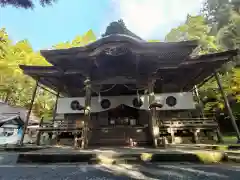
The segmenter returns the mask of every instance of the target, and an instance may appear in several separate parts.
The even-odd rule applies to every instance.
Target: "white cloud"
[[[112,0],[114,4],[116,10],[119,15],[119,18],[122,18],[129,29],[138,35],[146,39],[150,39],[156,36],[159,31],[159,37],[166,35],[167,31],[182,22],[186,19],[187,14],[197,14],[200,10],[202,0]]]

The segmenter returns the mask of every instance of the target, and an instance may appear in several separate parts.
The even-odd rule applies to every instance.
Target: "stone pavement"
[[[204,150],[204,148],[198,148],[191,146],[194,148],[178,147],[170,147],[166,149],[140,148],[119,147],[115,148],[114,147],[79,150],[75,150],[71,147],[61,146],[63,147],[40,148],[40,150],[31,151],[27,152],[15,152],[9,151],[5,152],[1,151],[0,154],[0,164],[8,164],[19,159],[18,157],[24,157],[24,160],[21,162],[29,163],[29,159],[35,159],[35,163],[38,163],[39,159],[44,163],[43,159],[46,159],[45,164],[55,160],[56,159],[59,161],[55,163],[64,162],[69,159],[74,159],[66,162],[87,162],[90,159],[95,159],[99,164],[99,157],[102,162],[103,158],[113,163],[117,162],[112,159],[116,158],[121,159],[118,163],[122,163],[123,158],[127,159],[133,163],[139,162],[147,158],[147,161],[150,157],[152,162],[158,162],[156,161],[165,162],[184,162],[182,161],[194,162],[199,161],[198,155],[204,158],[210,152],[214,158],[224,153],[222,151],[218,151]],[[231,161],[239,163],[240,161],[240,151],[224,151],[229,156]],[[63,156],[65,155],[65,161]],[[58,160],[62,158],[64,160]]]
[[[58,163],[69,162],[73,163],[79,162],[100,163],[113,163],[113,164],[125,162],[126,163],[132,163],[155,162],[197,162],[212,163],[221,162],[226,160],[224,153],[219,151],[193,150],[184,150],[177,148],[156,149],[156,148],[118,147],[89,149],[81,150],[76,150],[70,147],[52,147],[54,148],[42,149],[37,151],[33,151],[24,153],[19,153],[18,163],[51,163],[53,162]]]
[[[210,165],[188,164],[150,164],[144,165],[128,165],[124,164],[114,165],[79,165],[75,164],[43,165],[45,166],[37,165],[0,165],[0,180],[67,180],[134,180],[140,179],[157,180],[223,180],[236,180],[240,179],[240,166],[228,165]]]
[[[240,144],[171,144],[168,146],[174,148],[178,148],[195,149],[200,149],[198,148],[202,149],[221,150],[227,151],[232,150],[240,150]]]
[[[44,146],[28,145],[21,146],[13,145],[0,145],[0,152],[23,152],[34,151],[44,149],[51,147],[52,146]]]
[[[0,180],[49,180],[47,179],[56,180],[117,180],[144,179],[155,180],[159,179],[178,180],[182,179],[185,180],[222,180],[226,179],[231,180],[235,180],[240,179],[240,166],[231,164],[216,164],[208,165],[188,163],[162,163],[160,164],[147,162],[143,164],[114,164],[116,165],[108,164],[104,164],[90,165],[82,163],[68,163],[46,164],[42,165],[38,164],[17,164],[18,153],[14,152],[0,152]],[[169,150],[165,150],[138,148],[134,149],[120,148],[98,148],[90,151],[100,152],[104,152],[108,154],[112,154],[122,152],[130,152],[130,154],[136,152],[140,153],[145,152],[164,152]],[[54,148],[38,150],[43,153],[51,152],[52,153],[57,151],[60,154],[65,152],[74,153],[77,151],[67,147],[58,148]],[[84,153],[89,153],[90,150],[80,150]]]
[[[18,153],[12,152],[14,153],[4,152],[0,152],[0,165],[4,165],[2,164],[7,165],[12,164],[16,164],[18,157]]]
[[[230,145],[222,144],[212,144],[214,145],[208,144],[179,144],[177,145],[170,145],[169,147],[178,149],[187,150],[206,150],[211,150],[220,151],[224,152],[228,159],[228,161],[234,162],[236,163],[240,163],[240,144],[228,144]]]

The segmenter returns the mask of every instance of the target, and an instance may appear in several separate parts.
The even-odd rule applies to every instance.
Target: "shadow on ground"
[[[128,180],[132,179],[133,180],[142,179],[155,180],[159,179],[164,180],[181,180],[179,179],[187,180],[185,179],[192,180],[224,180],[226,179],[231,180],[235,180],[239,179],[240,175],[240,168],[238,167],[227,165],[197,165],[189,164],[191,165],[175,164],[159,164],[137,165],[126,165],[124,164],[114,165],[65,165],[61,165],[27,166],[1,166],[0,171],[0,179],[23,179],[28,180],[32,179],[43,180],[49,179],[54,180],[80,180]]]
[[[239,179],[240,175],[240,169],[237,167],[232,167],[226,168],[228,167],[212,166],[189,165],[165,165],[149,164],[144,166],[136,165],[129,165],[123,164],[121,165],[113,165],[115,166],[107,165],[102,165],[100,168],[101,170],[109,172],[115,175],[127,176],[128,177],[132,179],[147,179],[151,180],[158,179],[195,179],[205,179]]]

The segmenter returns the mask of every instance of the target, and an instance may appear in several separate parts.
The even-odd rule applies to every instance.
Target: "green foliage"
[[[206,0],[204,5],[203,12],[207,21],[207,23],[212,29],[211,33],[216,36],[217,43],[221,48],[225,50],[232,49],[240,49],[240,0]],[[236,57],[234,62],[229,64],[227,69],[228,73],[225,73],[222,77],[223,85],[228,95],[234,96],[234,101],[238,101],[232,104],[235,114],[240,114],[239,102],[240,88],[240,71],[239,67],[240,63],[240,58]],[[210,88],[210,82],[204,86],[205,91]],[[219,98],[219,103],[221,101]]]
[[[165,39],[167,41],[175,41],[194,40],[198,40],[200,45],[195,51],[195,55],[217,52],[227,49],[231,49],[239,47],[239,32],[238,28],[239,24],[239,14],[232,13],[231,20],[227,27],[225,27],[223,35],[220,34],[221,30],[217,36],[212,35],[211,28],[212,30],[212,25],[202,16],[187,16],[187,19],[185,23],[171,30],[167,35]],[[233,95],[235,100],[239,100],[240,88],[240,68],[233,68],[233,64],[230,64],[223,67],[221,78],[225,92],[229,95]],[[201,87],[200,92],[201,97],[205,102],[205,110],[211,110],[224,109],[224,103],[222,99],[221,94],[219,93],[217,84],[214,78]],[[225,46],[222,45],[225,44]]]
[[[0,53],[0,72],[1,70],[0,77],[0,94],[3,98],[4,95],[8,97],[5,100],[10,104],[15,106],[19,106],[26,107],[29,105],[31,96],[32,90],[35,84],[35,82],[30,78],[22,74],[22,72],[19,68],[19,64],[34,65],[49,65],[45,59],[38,53],[34,52],[30,44],[27,40],[23,40],[18,42],[14,44],[9,38],[5,30],[6,29],[0,29],[0,36],[1,40],[0,44],[1,48]],[[44,116],[44,113],[39,113],[35,107],[40,106],[38,105],[44,102],[40,101],[36,101],[34,105],[34,111],[40,116]],[[52,95],[48,94],[44,97],[40,97],[42,99],[46,98],[50,100],[53,99]]]
[[[75,47],[83,46],[88,45],[88,44],[93,42],[97,39],[93,31],[91,30],[90,30],[83,35],[84,36],[79,36],[79,35],[74,38],[71,42],[67,41],[68,42],[62,42],[53,46],[54,48],[59,49],[65,49]]]
[[[20,8],[26,8],[24,9],[34,8],[35,4],[34,6],[33,0],[0,0],[0,6],[4,7],[8,5],[15,6],[13,7]],[[43,7],[47,5],[51,5],[52,3],[56,1],[57,0],[39,0],[39,2]]]
[[[32,48],[30,43],[26,40],[24,40],[14,43],[10,40],[6,31],[3,27],[0,31],[0,93],[0,97],[4,98],[8,103],[14,106],[29,107],[32,94],[35,83],[33,79],[23,74],[19,67],[20,64],[29,65],[37,65],[46,66],[50,65],[41,55],[39,52],[35,52]],[[33,110],[37,116],[47,118],[47,119],[51,118],[55,101],[55,97],[51,94],[41,89],[39,89],[34,103]],[[90,30],[82,36],[77,36],[73,41],[64,43],[60,43],[54,46],[56,48],[66,48],[82,46],[87,44],[96,40],[96,38],[92,30]]]
[[[215,52],[220,50],[220,48],[216,43],[216,37],[214,36],[209,35],[211,28],[206,22],[203,16],[192,16],[188,15],[185,23],[171,30],[167,35],[165,39],[165,41],[171,41],[175,42],[177,41],[194,40],[198,40],[200,45],[195,53],[198,55],[207,53],[211,52]]]
[[[234,11],[232,11],[228,24],[221,28],[218,33],[217,35],[219,44],[225,48],[226,49],[233,49],[240,48],[240,14]]]
[[[211,26],[212,27],[214,27],[214,34],[217,34],[218,30],[220,29],[228,23],[230,16],[231,12],[233,8],[238,6],[237,3],[240,0],[229,1],[231,0],[205,0],[203,9],[202,9],[204,16],[205,14],[206,19]]]
[[[188,15],[185,22],[181,25],[171,30],[166,36],[165,41],[172,41],[199,40],[199,47],[195,50],[194,55],[198,55],[203,54],[222,51],[227,49],[240,48],[240,21],[239,4],[237,0],[231,3],[227,2],[227,0],[206,0],[202,16],[194,16]],[[10,104],[15,105],[29,107],[30,99],[34,85],[34,81],[30,78],[23,75],[21,70],[18,67],[19,64],[34,65],[51,65],[37,52],[33,51],[30,43],[26,40],[24,40],[14,43],[9,39],[5,29],[0,29],[0,96],[8,94],[6,99]],[[225,66],[225,69],[221,75],[221,79],[223,82],[223,86],[228,95],[232,95],[236,101],[240,101],[240,68],[233,68],[233,63],[229,66]],[[200,89],[201,98],[206,99],[205,110],[224,109],[224,104],[218,90],[216,81],[213,78]],[[55,98],[50,94],[39,90],[34,106],[34,110],[38,116],[50,117],[52,113],[54,101]],[[91,29],[82,36],[77,36],[71,41],[61,42],[53,46],[53,48],[60,49],[83,46],[95,41],[96,37]],[[128,30],[126,26],[122,20],[110,23],[103,36],[106,36],[114,34],[125,34],[140,39],[137,35]],[[240,112],[239,106],[233,104],[235,113]],[[149,42],[160,42],[156,40],[149,40]],[[215,99],[214,101],[210,101],[210,99]]]
[[[209,26],[213,29],[214,29],[213,33],[218,36],[217,37],[218,43],[225,49],[232,49],[239,48],[240,28],[240,0],[206,0],[205,3],[203,10]]]

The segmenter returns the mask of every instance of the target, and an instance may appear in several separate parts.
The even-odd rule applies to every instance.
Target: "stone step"
[[[160,152],[160,151],[154,153],[140,152],[135,151],[131,152],[125,151],[125,153],[121,153],[116,151],[112,152],[101,152],[87,151],[81,150],[78,152],[74,151],[64,152],[46,152],[48,151],[42,152],[38,152],[20,153],[18,157],[17,163],[65,163],[91,163],[89,164],[98,163],[114,164],[123,163],[135,163],[158,162],[179,162],[202,163],[218,163],[227,160],[223,153],[220,152],[212,154],[211,152],[205,151],[204,152],[198,151],[187,152],[173,151],[169,150]],[[207,158],[211,158],[210,160]]]
[[[226,155],[228,156],[228,160],[229,162],[240,163],[240,156]]]

